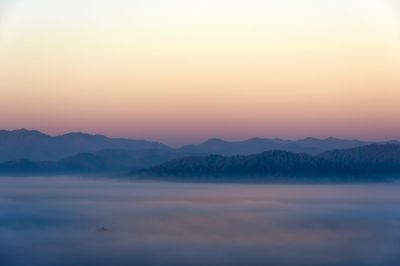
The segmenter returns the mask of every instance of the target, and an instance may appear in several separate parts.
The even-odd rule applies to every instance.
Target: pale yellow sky
[[[171,143],[185,143],[212,137],[239,139],[253,136],[295,138],[307,136],[376,139],[400,138],[400,9],[398,1],[382,0],[312,1],[284,0],[280,1],[238,0],[193,1],[189,0],[105,1],[3,0],[0,9],[0,127],[10,129],[24,127],[39,129],[52,134],[78,130],[115,136],[161,140]]]

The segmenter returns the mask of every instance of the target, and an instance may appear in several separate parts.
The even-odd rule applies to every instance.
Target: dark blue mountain
[[[21,129],[12,131],[0,130],[0,162],[25,158],[34,161],[45,161],[49,160],[54,161],[83,152],[90,153],[94,153],[103,150],[153,150],[156,158],[158,153],[163,157],[167,157],[161,154],[174,150],[164,144],[142,140],[136,140],[116,138],[111,138],[101,135],[94,135],[77,132],[70,133],[58,136],[50,136],[34,130]],[[202,154],[216,154],[228,156],[233,155],[246,155],[259,153],[271,150],[280,150],[298,153],[318,154],[333,149],[346,149],[371,144],[370,142],[355,140],[346,140],[334,138],[321,139],[311,138],[307,138],[295,141],[290,140],[259,138],[252,138],[247,140],[235,142],[226,141],[219,139],[211,139],[199,145],[188,145],[176,150],[171,153],[189,155]],[[141,167],[151,166],[143,158],[143,164]],[[394,144],[399,142],[392,141]],[[148,152],[149,157],[151,152]]]
[[[0,130],[0,162],[24,158],[34,161],[59,160],[68,156],[72,156],[81,152],[95,152],[104,149],[119,149],[132,150],[155,149],[171,149],[167,146],[160,143],[143,140],[135,140],[115,138],[111,138],[101,135],[93,135],[82,133],[70,133],[58,136],[49,136],[38,131],[22,129],[12,131]]]
[[[105,149],[94,153],[94,155],[101,157],[111,163],[120,165],[124,168],[129,169],[136,169],[154,166],[165,162],[171,160],[184,157],[190,155],[194,155],[183,152],[171,149],[156,149],[134,150],[110,149]]]
[[[369,145],[350,149],[334,150],[323,153],[317,157],[324,159],[347,168],[356,168],[368,170],[390,171],[394,169],[400,169],[400,144],[373,144]]]
[[[170,149],[130,150],[106,149],[93,153],[81,153],[56,161],[41,161],[37,162],[26,159],[18,159],[0,163],[0,175],[13,175],[58,174],[68,174],[91,173],[97,174],[102,173],[119,173],[128,172],[131,170],[146,167],[151,167],[173,159],[184,157],[186,155]]]
[[[205,142],[198,145],[187,145],[179,149],[188,153],[216,154],[223,155],[245,155],[259,153],[270,150],[280,150],[298,153],[318,154],[327,151],[334,149],[344,149],[357,147],[370,144],[370,142],[355,140],[346,140],[335,138],[318,139],[316,138],[307,138],[295,141],[289,140],[259,138],[254,138],[236,142],[225,141],[220,139],[210,139]]]
[[[132,172],[134,175],[154,177],[160,176],[215,177],[224,176],[229,177],[240,176],[238,177],[251,176],[309,176],[317,176],[321,177],[336,176],[371,176],[385,174],[395,175],[400,173],[400,144],[373,144],[365,146],[351,149],[337,150],[330,151],[316,156],[302,153],[294,153],[276,150],[253,155],[242,155],[228,157],[219,155],[199,156],[194,156],[173,160],[157,166]]]

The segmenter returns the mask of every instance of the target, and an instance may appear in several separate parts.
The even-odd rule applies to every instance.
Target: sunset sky
[[[109,136],[156,140],[175,145],[197,142],[213,137],[236,140],[252,137],[276,137],[296,139],[308,136],[354,138],[369,140],[400,139],[400,2],[395,0],[264,0],[68,0],[0,0],[0,129],[26,128],[39,130],[52,135],[75,131],[104,134]]]

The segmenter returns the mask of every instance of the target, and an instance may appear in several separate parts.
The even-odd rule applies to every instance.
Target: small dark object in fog
[[[103,226],[99,228],[95,231],[100,232],[113,232],[111,230]]]

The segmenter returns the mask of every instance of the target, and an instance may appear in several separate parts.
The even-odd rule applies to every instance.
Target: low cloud
[[[5,178],[0,181],[0,265],[266,265],[352,265],[398,265],[400,261],[398,253],[400,246],[400,215],[398,208],[400,201],[397,185],[304,186],[242,185],[152,183],[125,182],[106,180],[100,181],[72,178],[34,178],[12,179]],[[97,231],[104,226],[108,231]]]

